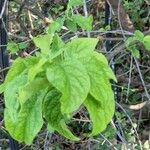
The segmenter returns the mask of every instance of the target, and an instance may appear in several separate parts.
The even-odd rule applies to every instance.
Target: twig
[[[84,122],[92,122],[89,120],[81,119],[73,118],[72,119],[73,121]]]
[[[84,10],[83,8],[85,16],[88,17],[88,13],[87,8],[86,0],[83,0],[83,6]],[[91,32],[87,31],[87,36],[90,37],[90,33]]]
[[[5,68],[0,70],[0,74],[1,73],[9,69],[11,67],[7,67]]]
[[[28,14],[30,25],[32,30],[34,30],[34,27],[31,14],[30,10],[28,10]]]
[[[124,31],[122,25],[120,16],[120,12],[121,0],[119,0],[118,5],[118,19],[120,28],[123,36],[126,41],[126,36],[124,35]]]
[[[130,89],[131,79],[133,66],[133,56],[131,54],[131,61],[130,65],[129,78],[128,83],[127,94],[126,101],[127,103],[128,99]]]
[[[136,58],[134,56],[134,60],[136,64],[139,74],[141,81],[143,85],[143,87],[145,91],[145,93],[150,103],[150,96],[147,89],[143,78],[142,75],[139,65],[139,64]]]

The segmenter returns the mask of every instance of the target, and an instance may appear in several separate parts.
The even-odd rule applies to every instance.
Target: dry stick
[[[124,31],[122,25],[120,16],[120,12],[121,0],[119,0],[118,5],[118,19],[120,28],[123,36],[126,41],[126,35],[125,37]],[[123,18],[122,17],[122,19],[123,19]]]
[[[145,91],[145,93],[149,101],[150,104],[150,95],[149,94],[146,86],[143,78],[142,75],[139,65],[139,63],[135,57],[134,56],[134,60],[136,64],[139,74],[143,87]]]
[[[91,33],[99,33],[100,35],[104,35],[109,33],[113,34],[117,34],[122,35],[122,31],[121,30],[117,30],[105,31],[94,30],[92,31],[88,31]],[[132,36],[135,35],[131,32],[124,30],[124,35],[128,36]],[[78,34],[82,34],[87,33],[87,31],[83,32],[78,31]]]
[[[45,139],[44,146],[44,150],[48,150],[48,141],[49,131],[47,131],[46,134],[45,138],[44,141]]]
[[[16,38],[23,41],[25,40],[29,40],[29,37],[22,36],[16,35],[10,32],[6,33],[9,34],[7,35],[13,38]]]
[[[85,16],[88,17],[88,13],[87,8],[86,0],[83,0],[83,8]],[[88,30],[87,35],[89,38],[90,36],[90,32]]]
[[[35,15],[39,17],[39,18],[44,20],[44,18],[45,18],[43,14],[34,8],[33,8],[29,6],[26,6],[25,4],[24,8],[29,10]],[[22,3],[17,0],[14,0],[16,3],[21,5]]]
[[[5,68],[0,70],[0,73],[4,72],[10,68],[11,67],[7,67]]]
[[[102,138],[110,144],[110,146],[114,148],[114,150],[119,150],[108,140],[110,139],[107,139],[104,135],[100,134]],[[94,139],[90,139],[90,141],[100,143],[102,143],[98,140]]]
[[[133,56],[131,54],[131,61],[130,65],[129,78],[128,83],[127,94],[126,103],[128,100],[129,94],[131,81],[132,72],[133,66]]]
[[[111,121],[111,124],[116,131],[116,132],[117,135],[120,139],[125,145],[127,149],[133,150],[131,146],[129,145],[128,144],[128,143],[124,137],[119,133],[121,132],[118,132],[118,127],[116,127],[116,123],[113,122],[115,121]],[[123,130],[119,121],[118,122],[119,128],[123,134]]]
[[[26,10],[28,11],[28,15],[30,24],[31,29],[34,30],[34,27],[31,14],[30,10]]]
[[[114,148],[114,150],[119,150],[106,138],[103,134],[99,134],[110,144],[110,146]]]

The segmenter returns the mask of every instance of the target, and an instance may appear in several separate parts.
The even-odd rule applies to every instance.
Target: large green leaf
[[[9,112],[9,115],[12,120],[16,120],[17,119],[17,115],[19,108],[19,101],[17,100],[18,96],[19,89],[23,88],[24,86],[27,82],[27,74],[26,76],[24,72],[22,73],[11,81],[9,83],[6,87],[5,91],[4,91],[5,107],[9,110],[6,112]]]
[[[61,105],[60,100],[61,96],[60,91],[59,93],[56,89],[52,89],[46,96],[44,102],[43,108],[44,116],[48,122],[48,126],[52,129],[57,131],[58,132],[62,135],[69,139],[77,141],[79,140],[78,138],[74,136],[68,128],[66,124],[65,123],[64,117],[63,116],[61,112]]]
[[[25,69],[30,68],[30,67],[38,62],[38,58],[31,56],[30,57],[22,58],[20,58],[20,57],[15,60],[11,66],[10,70],[9,70],[5,79],[5,84],[6,84],[13,80],[15,77],[20,75]]]
[[[81,60],[86,68],[88,73],[90,77],[91,84],[90,93],[98,102],[100,102],[101,107],[105,110],[105,117],[108,123],[110,121],[114,113],[114,97],[113,93],[109,79],[111,79],[116,80],[115,76],[112,71],[109,67],[106,59],[103,55],[95,52],[93,52],[92,56],[88,59]],[[110,111],[107,111],[108,110]]]
[[[108,64],[108,62],[105,56],[102,54],[95,51],[91,53],[91,57],[89,57],[90,59],[88,64],[85,65],[90,65],[87,67],[90,67],[90,71],[94,65],[95,72],[96,70],[98,73],[102,72],[100,73],[107,75],[105,76],[109,78],[107,79],[111,79],[115,81],[116,83],[117,81],[117,80],[112,70]]]
[[[1,92],[4,92],[5,89],[9,83],[10,82],[18,76],[20,76],[21,73],[26,70],[26,71],[32,66],[38,62],[38,58],[36,57],[31,56],[24,58],[20,58],[20,57],[15,60],[14,61],[6,76],[5,81],[3,85],[2,87],[1,85]]]
[[[71,58],[69,57],[77,58],[86,57],[87,55],[87,58],[89,54],[94,50],[95,50],[95,48],[98,42],[98,39],[94,38],[76,38],[78,39],[73,39],[71,42],[67,43],[65,47],[64,46],[65,52],[65,58]]]
[[[6,129],[10,134],[13,138],[21,142],[25,142],[27,144],[31,144],[33,140],[37,134],[40,130],[43,124],[42,113],[42,101],[46,93],[44,92],[42,92],[41,96],[39,93],[33,96],[25,103],[21,106],[20,111],[18,111],[17,117],[15,120],[11,118],[9,111],[9,108],[6,108],[5,111],[4,120],[5,118],[5,125]]]
[[[25,68],[24,69],[25,66],[23,62],[23,59],[21,58],[17,58],[13,63],[10,70],[9,70],[5,79],[5,83],[9,82],[14,79],[14,77],[18,76],[21,72],[23,72]]]
[[[31,57],[27,57],[23,59],[24,58],[20,58],[20,57],[15,60],[11,66],[11,68],[9,70],[5,79],[5,82],[1,85],[0,86],[0,93],[3,93],[4,92],[6,87],[7,87],[7,83],[8,84],[14,79],[18,76],[24,71],[26,70],[26,71],[32,66],[38,62],[38,58],[30,56]]]
[[[103,101],[99,102],[96,100],[90,95],[89,95],[85,101],[84,104],[88,111],[93,125],[93,129],[91,134],[90,135],[90,136],[94,136],[98,134],[104,130],[106,128],[112,117],[113,116],[114,108],[108,109],[108,107],[101,104],[102,102],[103,104]],[[113,106],[114,106],[113,101],[109,104]],[[110,115],[107,114],[112,114]]]
[[[82,64],[78,61],[74,59],[70,59],[58,64],[54,64],[49,67],[49,69],[47,69],[47,77],[50,83],[59,90],[62,94],[62,96],[60,100],[61,102],[61,110],[63,114],[69,114],[77,110],[84,101],[88,94],[90,87],[90,82],[89,77],[85,69]]]
[[[47,79],[43,78],[37,78],[31,82],[27,83],[24,87],[19,90],[19,93],[18,98],[20,103],[22,104],[26,102],[26,100],[27,100],[33,95],[36,93],[38,93],[41,89],[45,89],[50,86],[50,85]]]

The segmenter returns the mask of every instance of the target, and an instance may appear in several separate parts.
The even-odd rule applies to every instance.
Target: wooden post
[[[0,0],[0,18],[1,16],[0,21],[0,68],[3,69],[7,67],[8,67],[9,63],[8,65],[8,55],[6,53],[7,37],[6,24],[6,8],[7,6],[6,5],[8,4],[4,5],[6,3],[5,0]],[[5,72],[3,72],[2,74],[3,78],[5,76]]]

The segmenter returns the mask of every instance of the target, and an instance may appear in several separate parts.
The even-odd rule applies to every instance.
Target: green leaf
[[[17,58],[13,63],[10,69],[7,74],[6,78],[5,79],[5,83],[7,83],[11,81],[12,80],[22,72],[23,72],[25,68],[24,69],[25,66],[23,62],[23,59],[21,58]]]
[[[71,60],[67,60],[59,64],[55,64],[51,65],[49,69],[47,69],[47,77],[50,83],[63,94],[60,100],[61,102],[61,110],[63,114],[69,114],[77,110],[84,101],[88,94],[90,87],[90,82],[89,77],[85,69],[80,62],[74,59],[69,59]]]
[[[8,83],[4,92],[5,106],[8,110],[10,118],[15,121],[17,117],[17,115],[19,108],[19,101],[17,100],[18,96],[18,93],[19,89],[23,88],[24,86],[27,82],[27,74],[26,76],[25,72],[21,73],[18,77],[17,75],[12,81],[9,81],[9,85]]]
[[[87,17],[80,15],[73,15],[72,18],[82,29],[90,31],[92,30],[93,17],[91,15],[88,17]]]
[[[47,59],[43,57],[43,58],[40,59],[39,62],[30,68],[28,74],[28,80],[31,81],[35,78],[37,74],[43,71],[43,66],[47,61]]]
[[[114,101],[114,97],[113,93],[109,79],[112,79],[116,81],[116,78],[114,74],[108,65],[108,63],[106,59],[102,54],[95,52],[93,52],[91,56],[87,59],[81,59],[81,60],[83,64],[86,68],[90,77],[91,85],[90,93],[91,95],[90,97],[89,95],[85,102],[85,106],[86,106],[90,114],[91,119],[93,123],[93,130],[90,136],[97,135],[97,134],[105,129],[107,125],[110,121],[111,120],[114,113],[115,107]],[[99,122],[101,123],[97,123],[97,120],[101,121]]]
[[[95,48],[98,42],[98,39],[94,38],[76,38],[78,39],[73,39],[71,42],[67,43],[65,47],[64,46],[65,52],[65,58],[72,58],[70,57],[75,58],[86,57],[88,55],[94,50],[95,50]]]
[[[54,34],[55,32],[59,32],[61,29],[64,23],[64,17],[62,18],[60,17],[55,20],[57,21],[55,21],[49,25],[48,29],[47,30],[49,34]]]
[[[7,48],[11,53],[15,53],[19,51],[19,48],[17,43],[15,42],[9,42],[7,46]]]
[[[78,139],[80,138],[75,137],[68,128],[66,124],[65,123],[64,117],[63,116],[61,112],[61,105],[59,99],[60,101],[61,96],[60,92],[56,91],[58,90],[52,89],[46,96],[44,102],[43,108],[44,116],[48,122],[48,127],[50,127],[50,130],[54,131],[53,130],[53,129],[60,133],[62,135],[69,139],[76,141],[80,140]]]
[[[11,81],[16,77],[20,75],[25,69],[28,69],[32,66],[38,62],[38,58],[31,56],[30,57],[22,58],[17,58],[13,63],[11,66],[10,70],[9,70],[5,79],[4,85],[5,84],[7,84]]]
[[[19,50],[20,48],[21,50],[27,48],[28,47],[28,43],[24,42],[20,42],[22,43],[18,43]]]
[[[25,58],[22,58],[23,63],[25,66],[24,70],[25,68],[29,69],[34,65],[38,63],[39,61],[39,57],[35,56],[29,56]]]
[[[68,6],[71,7],[75,6],[79,6],[83,4],[83,1],[81,0],[69,0]]]
[[[36,78],[36,79],[31,82],[30,82],[23,87],[23,88],[19,90],[19,94],[18,98],[20,103],[22,104],[26,102],[26,100],[27,100],[33,95],[36,93],[38,93],[41,89],[45,89],[51,85],[49,84],[47,79],[43,78]]]
[[[58,34],[55,34],[54,38],[53,38],[52,51],[52,52],[55,51],[53,52],[57,51],[56,52],[60,50],[64,45],[64,43],[61,39]]]
[[[148,35],[144,37],[144,45],[146,49],[150,51],[150,35]]]
[[[52,48],[51,52],[50,56],[51,54],[51,59],[52,59],[58,56],[63,52],[63,48],[65,44],[64,43],[58,35],[59,34],[55,34],[54,38],[53,39]]]
[[[47,126],[47,128],[49,133],[53,133],[55,130],[49,123]]]
[[[85,67],[87,71],[89,76],[90,76],[90,82],[91,84],[90,93],[96,100],[100,101],[104,101],[106,103],[111,103],[113,101],[114,97],[112,96],[112,92],[111,85],[109,81],[109,79],[112,79],[116,81],[116,78],[114,74],[108,65],[106,58],[102,54],[95,52],[93,52],[91,56],[87,59],[81,59],[82,63]],[[113,109],[113,106],[112,107]]]
[[[35,42],[36,47],[40,48],[42,53],[44,54],[48,54],[50,50],[50,45],[52,42],[52,38],[53,38],[50,34],[46,34],[44,35],[38,35],[38,36],[33,38],[34,44]]]
[[[130,50],[130,45],[136,41],[136,38],[134,37],[130,37],[126,40],[125,44],[128,50]]]
[[[105,56],[102,54],[95,51],[91,54],[91,61],[90,59],[89,66],[90,64],[92,68],[92,65],[95,66],[95,68],[100,74],[100,70],[103,71],[103,72],[109,80],[110,79],[111,79],[115,81],[116,83],[117,81],[117,80],[112,70],[108,64],[108,62]],[[96,69],[96,65],[98,65],[99,69],[97,67]]]
[[[113,100],[110,105],[109,103],[110,107],[112,105],[113,108],[108,109],[107,104],[107,106],[102,104],[103,103],[105,102],[102,99],[101,102],[99,102],[96,100],[90,95],[89,94],[87,98],[84,103],[84,104],[88,111],[92,122],[93,128],[91,134],[88,136],[93,136],[97,135],[104,130],[105,130],[108,124],[111,120],[114,113],[114,107]]]
[[[4,83],[0,85],[0,94],[2,94],[5,90],[5,84]]]
[[[33,96],[25,103],[21,106],[20,110],[16,116],[17,116],[16,120],[13,120],[10,115],[9,110],[9,108],[6,108],[5,111],[5,116],[4,114],[5,120],[5,125],[6,129],[14,139],[18,140],[20,142],[24,142],[27,144],[31,144],[33,140],[37,134],[40,130],[43,124],[42,113],[42,101],[46,93],[44,92],[41,93],[43,94],[39,93]]]
[[[75,21],[71,19],[67,19],[66,21],[66,25],[69,30],[73,32],[76,32],[77,30],[77,25]]]
[[[136,46],[132,46],[131,51],[132,55],[137,58],[140,58],[140,53],[138,49],[137,50]]]
[[[136,39],[141,42],[143,42],[144,36],[144,35],[141,31],[137,30],[136,30],[134,34],[135,34]]]

